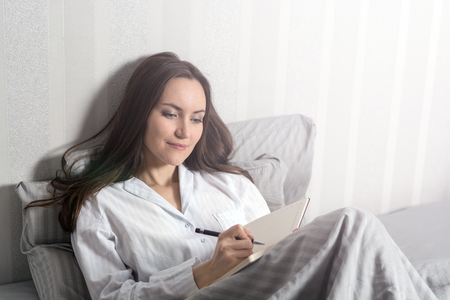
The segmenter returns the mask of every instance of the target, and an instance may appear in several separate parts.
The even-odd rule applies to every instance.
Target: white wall
[[[168,0],[164,1],[93,0],[3,0],[0,9],[0,238],[0,283],[30,279],[26,260],[18,249],[21,227],[21,208],[13,190],[14,184],[23,180],[40,180],[50,178],[58,166],[58,156],[66,145],[92,134],[104,124],[116,106],[127,78],[139,59],[152,53],[169,50],[194,63],[208,75],[213,87],[215,104],[226,122],[284,114],[301,113],[314,119],[318,128],[313,175],[309,195],[312,199],[310,217],[347,205],[362,207],[377,214],[427,202],[449,199],[450,179],[450,1],[393,0],[315,1],[237,1]]]

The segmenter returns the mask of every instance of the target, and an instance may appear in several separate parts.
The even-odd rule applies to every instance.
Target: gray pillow
[[[32,276],[40,299],[91,299],[84,277],[79,267],[70,244],[65,243],[63,244],[53,244],[37,246],[30,250],[27,256]]]
[[[26,252],[39,245],[58,243],[70,243],[70,234],[64,231],[59,224],[58,219],[58,214],[60,210],[60,205],[48,207],[47,208],[39,207],[30,208],[23,212],[23,228],[21,242],[21,251]],[[22,209],[31,202],[37,200],[50,198],[52,195],[47,189],[50,181],[41,181],[39,182],[22,182],[17,185],[15,189],[22,203]]]
[[[314,145],[314,141],[316,134],[316,126],[311,118],[298,114],[292,115],[272,117],[237,122],[226,124],[233,137],[235,153],[232,160],[234,164],[252,161],[257,157],[267,153],[281,161],[287,167],[287,174],[283,179],[284,204],[290,204],[306,197],[307,190],[311,179]],[[75,166],[72,171],[76,173],[81,172],[89,160],[87,156],[93,151],[90,149],[73,152],[67,159],[67,164],[71,164],[75,160],[81,158]],[[264,197],[264,188],[256,184]]]
[[[238,166],[249,172],[253,179],[254,183],[266,201],[271,212],[276,210],[285,206],[283,187],[288,171],[287,165],[279,159],[273,156],[266,154],[262,154],[254,160],[242,162],[235,162],[234,165]]]
[[[254,160],[254,158],[266,153],[278,158],[288,166],[288,171],[284,185],[284,196],[286,205],[305,198],[311,177],[313,156],[314,140],[316,133],[316,128],[312,119],[297,113],[296,115],[280,116],[232,123],[227,125],[233,137],[234,142],[235,154],[233,160],[234,162]]]
[[[21,250],[27,257],[31,273],[40,299],[91,299],[82,273],[75,258],[70,242],[70,234],[64,231],[58,223],[58,214],[61,206],[52,206],[47,208],[37,207],[30,208],[25,211],[23,217],[23,228],[21,240]],[[22,182],[16,186],[16,192],[21,200],[23,208],[32,201],[36,200],[49,198],[52,194],[46,189],[50,181],[44,181],[40,182]]]

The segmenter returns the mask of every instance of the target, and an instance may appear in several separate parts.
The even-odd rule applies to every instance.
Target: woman
[[[231,277],[217,283],[209,285],[252,253],[252,233],[240,226],[270,212],[247,172],[229,164],[229,157],[232,151],[232,140],[229,132],[213,108],[209,83],[197,68],[170,53],[160,53],[147,58],[136,70],[130,79],[122,102],[113,118],[101,132],[86,142],[96,142],[97,146],[90,157],[90,162],[82,174],[73,175],[71,171],[75,161],[51,182],[56,192],[53,199],[34,203],[30,206],[61,204],[60,225],[72,234],[72,246],[93,299],[182,299],[190,297],[201,299],[262,299],[269,298],[294,299],[298,297],[358,299],[404,295],[419,295],[416,286],[428,294],[429,290],[381,226],[372,215],[353,209],[341,210],[318,219],[281,242],[259,261]],[[222,232],[218,238],[199,235],[194,232],[196,226]],[[374,279],[367,269],[372,270],[374,265],[380,268],[381,276]],[[359,251],[373,246],[376,240],[376,247],[362,256]],[[399,273],[393,283],[387,270]],[[387,258],[379,258],[386,250],[390,253]],[[379,277],[386,280],[375,284]],[[358,263],[352,264],[356,256]]]

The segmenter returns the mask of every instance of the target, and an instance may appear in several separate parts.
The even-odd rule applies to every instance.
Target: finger
[[[234,257],[238,258],[239,259],[244,259],[253,254],[253,251],[250,249],[241,249],[239,250],[235,250],[234,253]]]
[[[242,225],[238,224],[231,227],[227,230],[223,232],[218,236],[224,238],[226,237],[236,239],[236,237],[242,240],[247,239],[251,239],[247,234]]]
[[[244,250],[253,249],[253,245],[254,246],[251,239],[236,240],[236,238],[232,243],[232,248],[236,250]]]
[[[253,238],[253,236],[249,237],[244,229],[241,225],[236,225],[223,232],[219,236],[218,243],[222,244],[220,247],[228,248],[233,249],[253,249],[253,244],[251,241]]]
[[[248,237],[253,240],[254,238],[254,236],[252,234],[250,229],[248,228],[244,228],[244,230]]]
[[[241,240],[250,240],[254,237],[248,235],[247,232],[243,226],[239,224],[238,226],[237,224],[237,230],[238,230],[235,236],[235,238],[239,238]]]

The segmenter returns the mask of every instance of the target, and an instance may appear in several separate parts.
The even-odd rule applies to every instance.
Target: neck
[[[151,187],[156,186],[167,187],[179,182],[178,175],[178,167],[169,165],[165,165],[167,166],[157,168],[151,167],[153,168],[147,168],[142,171],[137,177],[138,178]]]

